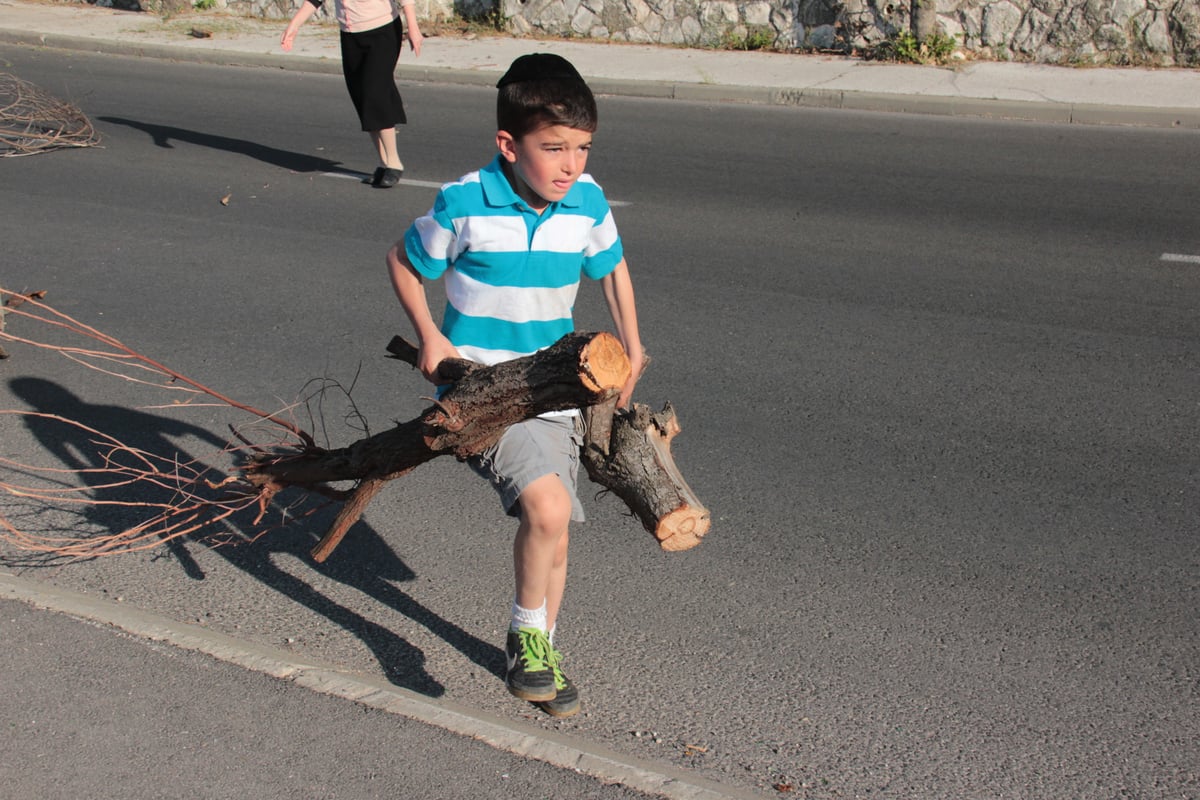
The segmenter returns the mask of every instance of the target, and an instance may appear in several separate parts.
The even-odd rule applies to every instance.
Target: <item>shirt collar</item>
[[[503,171],[503,157],[497,154],[493,161],[480,171],[480,182],[487,204],[494,207],[513,206],[527,208],[528,204],[516,193]],[[551,202],[548,210],[552,213],[560,207],[576,208],[582,205],[583,195],[582,190],[576,182],[561,201]]]

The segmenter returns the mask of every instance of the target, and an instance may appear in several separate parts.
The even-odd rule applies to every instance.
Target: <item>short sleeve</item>
[[[431,279],[436,279],[442,276],[451,262],[456,246],[456,232],[451,218],[448,212],[444,193],[440,191],[432,209],[425,215],[417,219],[410,227],[404,237],[405,249],[410,263],[422,275]]]
[[[607,276],[620,262],[623,257],[623,245],[610,209],[604,201],[604,215],[591,229],[587,247],[584,252],[583,273],[590,279],[597,280]]]

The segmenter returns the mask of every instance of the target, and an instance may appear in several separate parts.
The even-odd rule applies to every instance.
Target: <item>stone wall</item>
[[[518,36],[546,36],[707,47],[742,47],[850,52],[876,45],[910,26],[910,0],[630,0],[416,0],[420,19],[457,17],[497,20],[504,29]],[[1200,0],[924,0],[935,4],[940,33],[954,37],[963,51],[987,58],[1052,63],[1177,66],[1200,67]],[[297,0],[217,0],[218,4],[243,13],[269,17],[288,17]]]

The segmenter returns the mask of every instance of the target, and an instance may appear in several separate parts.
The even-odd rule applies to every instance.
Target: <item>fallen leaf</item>
[[[220,203],[225,206],[228,206],[231,198],[231,194],[228,194],[221,198]]]

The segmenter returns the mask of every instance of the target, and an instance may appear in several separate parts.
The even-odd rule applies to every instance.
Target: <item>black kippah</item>
[[[551,79],[584,81],[573,65],[561,56],[547,53],[534,53],[518,57],[512,64],[497,84],[498,89],[510,84],[534,80],[544,80]]]

